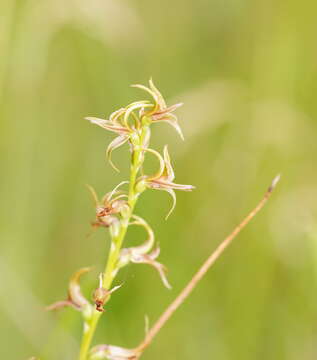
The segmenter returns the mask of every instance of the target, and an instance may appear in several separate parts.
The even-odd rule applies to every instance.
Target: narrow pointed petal
[[[178,184],[171,182],[166,181],[164,186],[168,188],[171,188],[177,190],[187,191],[191,191],[195,189],[196,188],[192,185],[180,184]]]
[[[109,118],[110,122],[114,123],[115,124],[120,126],[121,125],[122,125],[119,121],[120,116],[124,114],[126,110],[125,108],[120,108],[122,109],[119,109],[115,111],[111,114]]]
[[[177,132],[181,138],[183,140],[184,140],[184,136],[181,128],[178,123],[178,121],[175,115],[171,114],[170,114],[166,117],[164,117],[157,120],[154,120],[154,122],[165,122],[172,126]]]
[[[149,81],[150,88],[156,96],[158,100],[159,108],[162,109],[166,108],[166,104],[164,99],[160,92],[155,86],[153,82],[152,77]]]
[[[114,360],[133,360],[137,359],[140,354],[136,349],[128,349],[116,346],[110,345],[97,345],[91,350],[90,357],[91,360],[103,359]]]
[[[174,183],[163,178],[160,179],[148,181],[148,183],[147,183],[150,188],[160,190],[172,189],[186,191],[191,191],[196,188],[193,185],[179,184]]]
[[[154,91],[143,85],[137,84],[133,85],[130,86],[133,87],[138,88],[147,92],[153,97],[155,104],[156,105],[152,105],[153,107],[153,109],[149,112],[151,113],[155,113],[155,112],[160,110],[159,104],[160,100],[156,93]]]
[[[171,195],[172,199],[172,206],[168,213],[167,214],[165,218],[166,221],[168,218],[174,210],[175,209],[177,200],[176,199],[176,195],[173,189],[163,189]]]
[[[45,309],[50,310],[56,310],[65,307],[69,306],[74,308],[75,309],[80,311],[85,307],[90,305],[87,299],[82,295],[79,282],[81,276],[91,270],[87,266],[87,268],[83,268],[79,270],[73,274],[70,280],[68,292],[68,299],[61,301],[56,302],[50,305]]]
[[[143,244],[133,247],[127,249],[131,251],[132,256],[137,256],[145,254],[149,252],[152,248],[154,244],[155,239],[154,238],[154,233],[150,226],[141,218],[135,215],[133,217],[136,221],[131,224],[134,225],[138,225],[143,227],[147,232],[148,236],[146,240]]]
[[[166,178],[170,181],[174,180],[175,176],[174,171],[172,167],[167,145],[165,145],[164,148],[163,153],[165,165],[166,175],[167,175]]]
[[[142,101],[137,101],[133,102],[126,106],[125,110],[129,109],[130,108],[135,106],[136,105],[141,105],[141,107],[143,103],[144,106],[154,106],[147,100],[140,100]]]
[[[48,311],[57,310],[66,307],[70,306],[77,310],[79,310],[81,309],[69,300],[61,300],[63,301],[58,301],[46,307],[47,312]]]
[[[108,120],[106,120],[94,117],[86,117],[85,119],[91,122],[92,123],[97,125],[105,129],[116,133],[122,135],[120,134],[125,134],[129,132],[129,129],[128,129],[123,126],[117,125],[114,123]]]
[[[79,282],[82,275],[90,271],[92,269],[88,267],[81,269],[74,273],[70,280],[69,289],[69,297],[70,301],[74,303],[76,305],[81,308],[89,304],[88,300],[85,298],[81,291],[80,285]]]
[[[173,119],[170,119],[165,121],[172,126],[177,132],[183,141],[185,140],[184,137],[181,127],[179,125],[177,120]]]
[[[172,287],[168,281],[166,275],[166,269],[164,265],[156,261],[154,261],[149,264],[151,265],[157,270],[162,281],[165,287],[169,289],[172,289]]]
[[[105,206],[110,200],[111,200],[114,195],[118,193],[117,191],[118,189],[119,188],[124,185],[129,183],[129,181],[123,181],[121,182],[116,186],[115,187],[112,191],[108,193],[104,196],[102,201]]]
[[[183,106],[183,103],[178,103],[173,105],[172,105],[164,109],[153,114],[153,119],[158,120],[163,117],[167,114],[174,112],[177,109],[182,106]]]
[[[146,107],[150,107],[154,106],[152,104],[148,104],[144,102],[137,102],[133,104],[131,104],[128,106],[123,118],[123,123],[125,127],[131,130],[132,130],[129,124],[128,120],[132,112],[138,109],[144,108]]]
[[[115,286],[111,289],[110,289],[109,293],[112,294],[113,293],[122,287],[123,284],[121,284],[116,286]]]
[[[158,172],[154,175],[146,177],[150,180],[159,178],[163,175],[165,167],[165,163],[163,158],[160,153],[155,150],[149,148],[143,149],[143,150],[151,153],[157,157],[159,161],[159,165],[160,165]]]
[[[98,196],[97,196],[96,192],[93,187],[88,184],[86,184],[86,186],[91,194],[92,197],[94,202],[95,207],[97,207],[99,204]]]
[[[111,159],[111,157],[112,151],[123,145],[124,143],[128,141],[129,137],[130,136],[125,135],[121,135],[117,137],[108,145],[108,147],[106,151],[106,156],[111,166],[118,172],[120,172],[120,171],[113,163]]]
[[[153,267],[157,270],[162,281],[165,287],[168,287],[166,288],[171,289],[172,288],[167,279],[166,274],[167,269],[166,268],[164,265],[155,260],[159,255],[160,253],[160,248],[158,247],[152,251],[153,252],[147,255],[144,255],[143,259],[140,262],[151,265]]]

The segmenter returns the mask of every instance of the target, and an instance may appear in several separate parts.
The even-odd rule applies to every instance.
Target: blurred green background
[[[91,294],[108,252],[109,238],[102,229],[87,237],[94,214],[93,204],[85,187],[86,182],[93,185],[101,195],[128,176],[127,146],[114,153],[114,161],[123,169],[119,175],[105,161],[104,150],[114,136],[82,119],[87,115],[105,117],[117,108],[144,97],[143,93],[128,86],[134,83],[146,83],[151,76],[170,104],[179,101],[186,103],[177,113],[186,138],[184,144],[167,124],[156,125],[153,134],[153,145],[160,150],[168,142],[175,169],[177,182],[196,185],[194,193],[179,192],[177,208],[166,223],[164,217],[170,207],[170,198],[163,192],[148,191],[139,202],[137,213],[147,219],[154,229],[162,250],[160,259],[167,265],[173,290],[169,291],[163,287],[156,272],[150,267],[133,265],[122,271],[117,281],[125,284],[108,305],[106,316],[102,319],[95,342],[133,347],[143,338],[145,313],[152,323],[182,288],[205,258],[259,200],[274,176],[281,171],[283,179],[269,204],[237,239],[166,326],[144,355],[144,359],[196,359],[239,360],[264,359],[311,360],[317,357],[317,243],[316,96],[317,78],[316,3],[309,1],[196,0],[192,1],[86,0],[0,0],[0,144],[1,148],[0,211],[1,250],[0,255],[0,351],[2,359],[26,359],[35,354],[45,360],[76,359],[81,330],[79,313],[69,309],[53,314],[44,312],[45,305],[65,297],[69,277],[77,268],[95,264],[94,270],[84,281],[85,291]]]

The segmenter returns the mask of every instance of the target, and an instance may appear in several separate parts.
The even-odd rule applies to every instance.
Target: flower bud
[[[147,182],[144,179],[140,178],[142,179],[138,180],[135,186],[135,192],[137,193],[141,193],[146,190],[147,186]]]
[[[130,139],[131,143],[135,146],[140,146],[140,138],[138,133],[136,132],[132,132],[130,135]]]

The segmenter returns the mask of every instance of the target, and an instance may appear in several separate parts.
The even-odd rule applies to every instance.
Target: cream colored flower
[[[174,190],[191,191],[196,187],[191,185],[179,184],[172,182],[175,178],[174,171],[172,167],[167,145],[165,145],[163,152],[163,157],[156,151],[152,149],[144,149],[144,151],[147,151],[153,154],[158,158],[160,166],[159,171],[155,174],[151,176],[146,176],[142,177],[139,181],[144,182],[149,188],[159,190],[163,190],[167,192],[172,196],[173,202],[172,207],[166,217],[167,218],[171,213],[174,209],[176,205],[176,196]]]
[[[183,105],[182,103],[178,103],[168,107],[167,106],[165,101],[159,90],[156,88],[151,78],[149,82],[149,88],[143,85],[137,84],[132,86],[143,90],[149,93],[153,97],[155,104],[151,109],[146,111],[142,109],[139,116],[144,116],[148,117],[153,123],[158,122],[166,122],[172,126],[173,126],[183,140],[184,138],[182,131],[178,123],[178,119],[173,113],[176,109]]]
[[[47,310],[55,310],[67,306],[73,307],[75,309],[81,311],[86,310],[92,306],[82,293],[79,282],[82,275],[90,271],[92,268],[86,267],[80,269],[73,274],[71,278],[69,283],[68,296],[66,300],[59,301],[54,303],[47,307]]]
[[[130,224],[133,225],[138,225],[144,227],[147,232],[148,236],[146,241],[140,245],[135,247],[125,248],[121,250],[118,265],[119,268],[124,266],[131,262],[138,264],[147,264],[153,266],[158,272],[164,285],[170,289],[171,287],[166,277],[166,269],[164,265],[155,260],[159,256],[160,250],[157,246],[153,251],[152,249],[154,245],[154,233],[150,226],[141,218],[134,215],[133,217],[135,221]]]

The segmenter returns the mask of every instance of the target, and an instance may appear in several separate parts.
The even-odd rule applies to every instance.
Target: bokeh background
[[[156,125],[153,133],[153,145],[159,149],[169,143],[178,182],[197,186],[193,193],[178,193],[177,209],[166,223],[164,217],[170,206],[170,198],[163,192],[148,191],[139,202],[137,213],[145,217],[153,227],[162,250],[161,259],[168,268],[173,290],[165,290],[152,267],[132,265],[121,273],[117,281],[125,284],[112,299],[95,339],[96,343],[110,343],[127,347],[135,346],[144,335],[144,315],[148,314],[151,324],[182,288],[205,258],[257,202],[275,175],[282,172],[281,183],[268,205],[236,240],[199,285],[190,298],[177,312],[144,355],[144,359],[191,359],[244,360],[264,359],[311,360],[317,357],[317,255],[316,85],[317,81],[316,4],[310,1],[198,0],[193,1],[97,0],[0,0],[0,143],[1,149],[0,206],[0,351],[2,359],[26,359],[35,354],[43,360],[76,359],[81,330],[79,314],[69,309],[53,314],[44,311],[45,305],[65,297],[69,277],[79,267],[95,265],[94,271],[84,280],[85,292],[90,294],[103,267],[109,244],[109,236],[101,229],[87,237],[94,214],[93,204],[85,187],[86,182],[93,185],[101,195],[128,176],[128,149],[123,147],[113,155],[123,172],[116,174],[105,160],[104,152],[113,135],[82,120],[87,115],[105,117],[119,107],[144,97],[143,93],[128,86],[134,83],[146,83],[151,76],[170,104],[180,100],[186,104],[177,112],[187,140],[183,143],[167,124]],[[137,241],[135,233],[131,233],[128,241]]]

